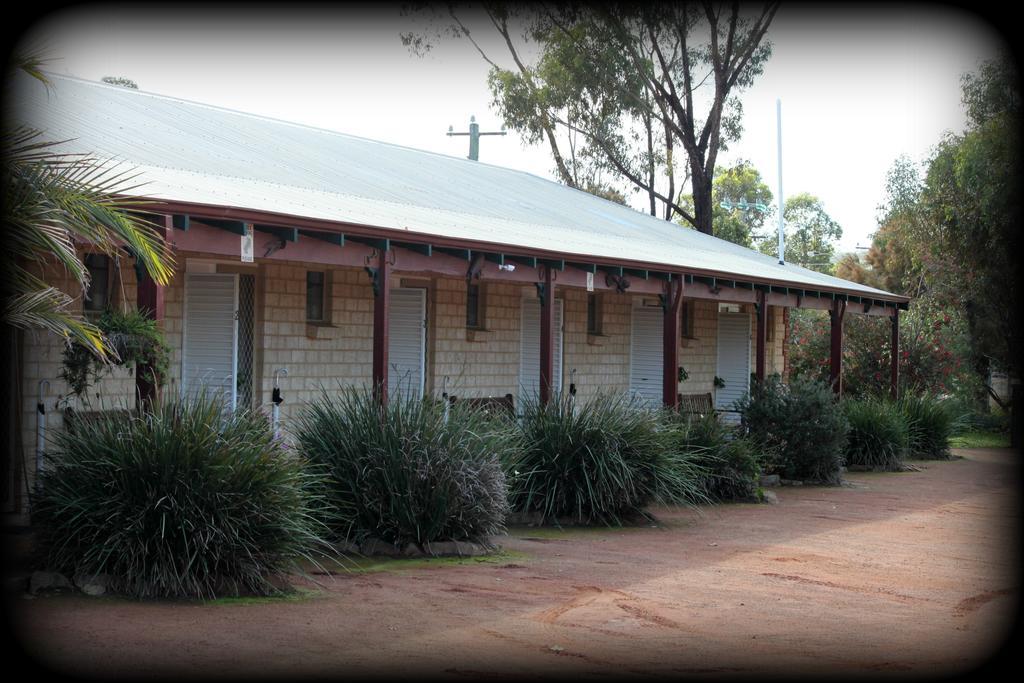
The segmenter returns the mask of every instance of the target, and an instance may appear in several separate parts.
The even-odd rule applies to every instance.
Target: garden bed
[[[703,673],[767,676],[795,673],[859,677],[888,672],[918,676],[947,675],[984,664],[1013,620],[1019,576],[1008,550],[1017,546],[1018,457],[1014,452],[960,451],[964,458],[927,462],[923,471],[910,473],[846,473],[851,487],[800,486],[777,489],[778,506],[728,504],[696,509],[655,508],[659,526],[564,529],[513,527],[501,538],[502,553],[488,558],[360,560],[351,567],[296,581],[302,590],[298,597],[182,603],[63,595],[15,600],[25,651],[59,672],[102,677],[168,676],[215,677],[399,676],[462,678],[496,676],[682,676]]]

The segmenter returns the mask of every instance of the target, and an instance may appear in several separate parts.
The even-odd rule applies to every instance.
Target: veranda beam
[[[679,362],[680,314],[683,300],[684,282],[682,277],[678,276],[665,282],[665,292],[663,300],[664,321],[663,326],[663,402],[665,406],[674,409],[678,408],[679,396],[678,390],[679,372]]]
[[[275,237],[288,242],[297,242],[299,238],[299,231],[297,228],[277,226],[273,225],[255,224],[254,229],[258,232],[274,235]]]
[[[890,369],[890,393],[893,400],[898,400],[899,396],[898,383],[899,385],[899,309],[897,308],[892,311],[891,320]]]
[[[756,352],[755,377],[758,382],[763,382],[765,378],[766,364],[766,346],[767,314],[766,293],[761,289],[757,294],[756,310],[757,314],[756,321],[756,338],[755,342]]]
[[[390,284],[390,252],[386,250],[377,250],[376,267],[367,267],[371,278],[374,299],[373,328],[372,381],[375,398],[382,406],[388,403],[388,367]]]
[[[345,246],[345,237],[343,233],[315,231],[304,230],[300,229],[298,234],[308,237],[326,242],[341,247]]]
[[[164,287],[155,282],[143,268],[138,268],[139,275],[137,283],[137,310],[147,318],[156,321],[161,327],[165,316],[165,306]],[[136,369],[135,375],[137,406],[140,410],[148,412],[158,397],[158,384],[149,380],[153,367],[141,364]],[[173,229],[174,220],[172,216],[161,216],[161,224],[153,223],[152,228],[162,241],[166,241],[168,235]]]
[[[847,302],[838,298],[833,301],[830,311],[831,324],[830,329],[830,384],[834,392],[841,397],[842,393],[842,356],[843,342],[842,338],[843,328],[843,320],[846,312]]]
[[[543,282],[538,284],[538,293],[540,297],[541,310],[540,331],[540,402],[545,405],[550,399],[553,393],[554,323],[555,300],[553,268],[546,265],[543,269]]]

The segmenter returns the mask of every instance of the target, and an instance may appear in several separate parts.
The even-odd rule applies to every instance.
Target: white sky
[[[485,132],[502,125],[490,107],[486,64],[467,41],[448,39],[423,58],[414,57],[400,42],[399,33],[421,26],[392,6],[370,10],[353,6],[330,10],[297,6],[268,18],[241,5],[205,12],[193,6],[179,10],[139,9],[124,5],[67,10],[44,17],[23,39],[28,47],[40,47],[51,60],[48,70],[92,80],[109,75],[129,77],[147,91],[263,115],[454,156],[466,156],[469,138],[445,136],[449,126],[465,131],[473,114]],[[769,32],[774,48],[763,75],[743,96],[744,137],[718,158],[720,167],[741,158],[750,160],[777,194],[776,99],[783,101],[783,187],[786,197],[805,191],[817,196],[844,230],[841,251],[869,244],[878,204],[883,200],[885,174],[900,153],[922,161],[945,131],[961,132],[966,122],[961,104],[960,76],[996,54],[1001,38],[982,20],[962,11],[929,6],[889,7],[782,6]],[[481,139],[481,161],[554,179],[547,147],[525,147],[513,133]],[[477,39],[488,40],[482,24]]]

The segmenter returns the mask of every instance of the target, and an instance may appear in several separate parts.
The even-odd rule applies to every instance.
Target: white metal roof
[[[50,74],[51,89],[28,76],[18,76],[13,105],[16,120],[43,130],[47,139],[66,142],[62,148],[123,162],[140,171],[141,195],[169,201],[214,205],[365,225],[503,245],[560,252],[568,258],[642,262],[680,270],[693,269],[731,274],[737,279],[767,279],[806,288],[829,288],[857,295],[906,298],[789,264],[781,265],[774,258],[527,173],[134,90]]]

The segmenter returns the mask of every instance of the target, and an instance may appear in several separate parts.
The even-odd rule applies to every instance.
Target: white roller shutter
[[[421,399],[424,389],[425,331],[426,321],[426,290],[419,288],[397,288],[390,291],[389,325],[388,370],[388,396],[397,396],[399,393]]]
[[[237,276],[233,274],[204,274],[188,273],[185,277],[182,374],[182,392],[190,397],[205,389],[208,393],[222,396],[227,404],[234,410],[236,401],[237,335]]]
[[[522,304],[521,351],[519,380],[520,384],[519,401],[520,406],[525,398],[539,395],[540,349],[540,324],[541,306],[538,298],[523,298]],[[563,317],[563,300],[555,299],[553,340],[555,351],[553,362],[554,388],[556,392],[562,389]]]
[[[725,386],[717,389],[715,393],[715,405],[718,410],[733,411],[733,402],[743,397],[749,391],[750,371],[750,352],[751,316],[745,313],[718,312],[718,348],[717,375],[724,380]],[[737,413],[723,413],[723,420],[730,421],[738,420]]]
[[[662,376],[663,372],[663,333],[664,315],[660,306],[656,307],[642,306],[637,305],[632,310],[630,365],[630,395],[639,397],[648,404],[661,405],[663,398]]]

